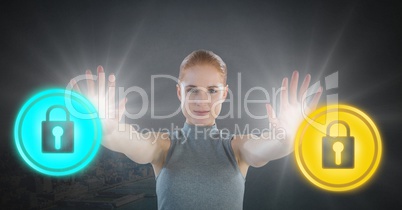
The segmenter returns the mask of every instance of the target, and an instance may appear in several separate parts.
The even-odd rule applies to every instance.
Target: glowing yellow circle
[[[364,113],[358,109],[347,105],[340,105],[336,105],[324,106],[311,113],[301,124],[296,135],[295,142],[295,156],[298,167],[304,176],[313,184],[323,189],[331,191],[346,191],[354,189],[367,182],[375,172],[379,165],[382,152],[382,146],[380,134],[374,122]],[[350,128],[350,136],[354,137],[354,168],[322,168],[322,156],[323,155],[322,146],[323,139],[326,135],[328,124],[336,120],[346,121]],[[346,136],[346,128],[341,125],[335,125],[331,127],[330,136]]]

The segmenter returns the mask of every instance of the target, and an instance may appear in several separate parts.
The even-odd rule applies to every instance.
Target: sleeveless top
[[[159,210],[172,209],[176,210],[219,209],[239,210],[243,208],[243,201],[245,185],[245,179],[239,170],[235,156],[231,146],[231,142],[233,135],[225,134],[216,128],[216,123],[212,126],[198,126],[185,123],[181,130],[169,133],[171,142],[163,167],[156,178],[156,189],[158,208]]]

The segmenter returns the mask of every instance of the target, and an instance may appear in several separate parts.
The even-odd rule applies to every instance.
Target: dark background
[[[399,83],[402,78],[401,45],[401,8],[396,1],[161,1],[47,1],[26,2],[15,1],[0,3],[0,41],[1,93],[1,153],[16,159],[12,136],[13,124],[19,109],[27,98],[37,91],[50,87],[65,87],[71,78],[84,73],[86,69],[96,70],[97,65],[103,65],[107,73],[115,72],[119,86],[127,88],[136,85],[151,93],[151,75],[162,74],[177,76],[180,63],[185,56],[196,49],[209,49],[221,56],[228,66],[228,84],[235,94],[233,99],[237,102],[237,75],[241,72],[242,96],[251,87],[260,86],[269,90],[273,87],[279,87],[282,77],[289,76],[295,68],[303,75],[310,73],[314,81],[323,81],[324,77],[334,72],[339,71],[339,88],[331,93],[338,93],[340,101],[360,108],[371,116],[379,127],[383,140],[383,155],[381,164],[372,181],[355,191],[348,193],[333,193],[318,189],[307,182],[299,173],[292,156],[274,161],[259,169],[250,169],[247,177],[244,209],[377,209],[402,207],[398,190],[402,185],[401,152],[401,89]],[[155,85],[156,114],[168,114],[179,108],[174,81],[162,81]],[[226,127],[233,130],[235,124],[264,128],[267,120],[253,120],[242,111],[242,116],[237,115],[236,109],[235,119],[217,120],[218,127]],[[170,119],[161,120],[151,119],[150,111],[138,122],[142,128],[157,128],[168,127],[173,122],[180,126],[185,118],[180,114]],[[128,109],[134,112],[139,109],[141,102],[135,93],[129,96]],[[252,105],[256,115],[265,113],[263,105]],[[229,107],[225,104],[222,113],[227,113]],[[15,168],[19,168],[21,163],[16,161]],[[251,97],[262,98],[257,93]]]

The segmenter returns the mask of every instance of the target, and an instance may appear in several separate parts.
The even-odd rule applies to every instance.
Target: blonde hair
[[[179,82],[181,81],[184,75],[185,70],[186,70],[191,67],[198,65],[207,64],[214,66],[224,78],[224,82],[226,85],[227,75],[227,69],[226,65],[222,59],[217,55],[211,51],[205,50],[196,50],[191,53],[187,56],[185,57],[180,66],[179,78]]]

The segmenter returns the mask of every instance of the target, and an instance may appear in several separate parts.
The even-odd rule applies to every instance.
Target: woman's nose
[[[197,103],[210,103],[211,101],[211,95],[205,91],[200,91],[196,94],[195,94],[194,98],[194,102]]]

